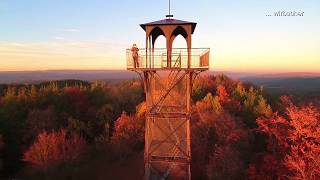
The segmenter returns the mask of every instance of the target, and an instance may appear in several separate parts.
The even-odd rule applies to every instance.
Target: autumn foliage
[[[143,149],[144,141],[144,117],[141,115],[145,113],[144,112],[145,103],[143,103],[138,106],[136,116],[130,116],[123,112],[121,116],[116,120],[114,128],[114,133],[111,139],[111,142],[118,152],[120,152],[125,156],[135,151],[137,151]]]
[[[35,142],[24,154],[24,160],[31,163],[38,168],[46,170],[47,168],[64,163],[68,163],[73,162],[79,159],[81,155],[84,151],[86,143],[83,138],[76,134],[68,135],[67,134],[66,130],[62,129],[62,130],[55,132],[50,133],[44,132],[39,134]]]
[[[192,133],[192,144],[193,166],[193,176],[198,177],[201,179],[235,179],[245,176],[245,160],[244,153],[249,150],[249,143],[250,139],[249,135],[249,131],[241,121],[241,120],[232,114],[240,110],[237,108],[227,109],[232,101],[229,94],[226,90],[224,86],[220,85],[217,88],[216,96],[214,96],[210,93],[200,101],[198,101],[194,107],[192,127],[191,131]]]
[[[282,116],[275,113],[271,118],[258,118],[257,122],[259,126],[258,130],[266,134],[268,137],[267,143],[268,143],[267,151],[265,155],[277,161],[277,169],[271,170],[271,174],[277,174],[277,176],[282,178],[303,179],[320,179],[320,118],[319,109],[317,109],[312,105],[305,105],[301,107],[297,107],[291,102],[285,101],[289,106],[287,107],[284,115]],[[262,173],[267,173],[264,169]]]
[[[279,109],[273,110],[263,94],[263,89],[255,89],[252,87],[245,87],[241,82],[235,83],[225,78],[218,76],[214,78],[211,77],[204,82],[211,82],[209,89],[215,89],[217,92],[209,92],[203,99],[196,102],[194,108],[192,128],[193,174],[200,179],[300,179],[309,179],[314,180],[320,178],[319,154],[320,142],[320,129],[319,109],[311,104],[305,104],[295,105],[289,96],[284,96],[280,97],[280,102],[274,106]]]
[[[73,84],[69,83],[63,85],[51,82],[45,85],[13,87],[7,87],[0,97],[0,178],[17,177],[24,179],[36,179],[38,173],[18,176],[21,171],[29,168],[47,175],[39,178],[50,178],[52,174],[67,174],[61,177],[52,176],[52,179],[118,179],[117,172],[127,179],[142,179],[144,166],[143,160],[145,117],[147,108],[143,92],[143,87],[139,81],[127,81],[119,83],[111,84],[102,82]],[[262,88],[230,79],[222,74],[215,76],[200,76],[195,80],[192,92],[191,123],[192,179],[230,179],[269,180],[280,179],[315,180],[320,179],[320,116],[319,103],[315,99],[312,104],[307,100],[302,100],[293,96],[271,96]]]

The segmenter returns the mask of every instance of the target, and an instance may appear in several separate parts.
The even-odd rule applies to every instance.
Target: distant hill
[[[279,94],[277,95],[285,94],[302,95],[306,95],[310,96],[319,94],[320,90],[320,76],[314,76],[316,77],[310,76],[295,77],[285,76],[277,76],[273,75],[275,76],[263,76],[249,77],[241,78],[242,81],[252,83],[258,86],[262,86],[266,89],[268,93],[273,94]]]
[[[96,80],[108,80],[110,81],[115,80],[132,79],[137,78],[137,74],[133,72],[122,70],[51,70],[49,71],[24,71],[4,72],[0,72],[0,84],[10,84],[15,83],[13,84],[26,83],[37,83],[56,80],[74,79],[88,81],[90,82]]]
[[[120,80],[138,78],[137,74],[133,72],[125,70],[49,70],[45,71],[18,71],[0,72],[0,84],[8,84],[15,83],[13,84],[28,83],[37,83],[56,80],[75,79],[87,81],[102,80],[106,80],[110,81],[115,80],[115,81]],[[259,74],[247,72],[216,71],[207,71],[202,73],[202,75],[211,75],[224,74],[234,79],[238,79],[250,76],[256,76]]]
[[[314,94],[320,92],[320,73],[290,73],[272,74],[268,74],[245,72],[216,71],[207,71],[201,74],[204,75],[211,75],[224,74],[233,79],[237,79],[246,82],[252,83],[258,86],[263,86],[269,93],[274,94],[285,94],[287,93],[300,95],[303,94]],[[134,72],[123,70],[49,70],[47,71],[26,71],[4,72],[0,72],[0,84],[22,84],[41,83],[50,81],[69,80],[67,79],[86,81],[91,82],[97,80],[102,80],[112,82],[117,82],[130,79],[135,79],[139,76]]]

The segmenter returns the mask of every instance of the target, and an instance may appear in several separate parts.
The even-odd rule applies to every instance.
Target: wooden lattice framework
[[[163,20],[140,25],[146,31],[146,48],[139,51],[139,57],[138,59],[140,66],[133,66],[134,62],[130,49],[127,50],[127,69],[137,72],[143,80],[146,97],[147,109],[146,116],[145,149],[144,157],[145,161],[145,179],[184,179],[191,180],[191,174],[190,170],[191,162],[190,113],[192,83],[197,74],[209,69],[209,49],[192,49],[191,46],[192,35],[196,27],[196,23],[182,21],[169,18]],[[178,35],[182,35],[187,43],[187,49],[173,49],[172,46],[174,40]],[[155,49],[155,43],[157,38],[162,35],[166,38],[166,49]]]

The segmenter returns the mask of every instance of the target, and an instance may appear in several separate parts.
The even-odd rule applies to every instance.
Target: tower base
[[[146,163],[145,170],[145,179],[148,180],[191,180],[190,165],[185,163],[171,162],[166,162],[161,161],[157,162]]]

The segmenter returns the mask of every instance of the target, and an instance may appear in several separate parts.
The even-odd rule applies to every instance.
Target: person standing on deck
[[[138,55],[139,49],[136,44],[133,44],[132,49],[131,47],[132,57],[134,61],[134,68],[139,68],[139,53]]]

